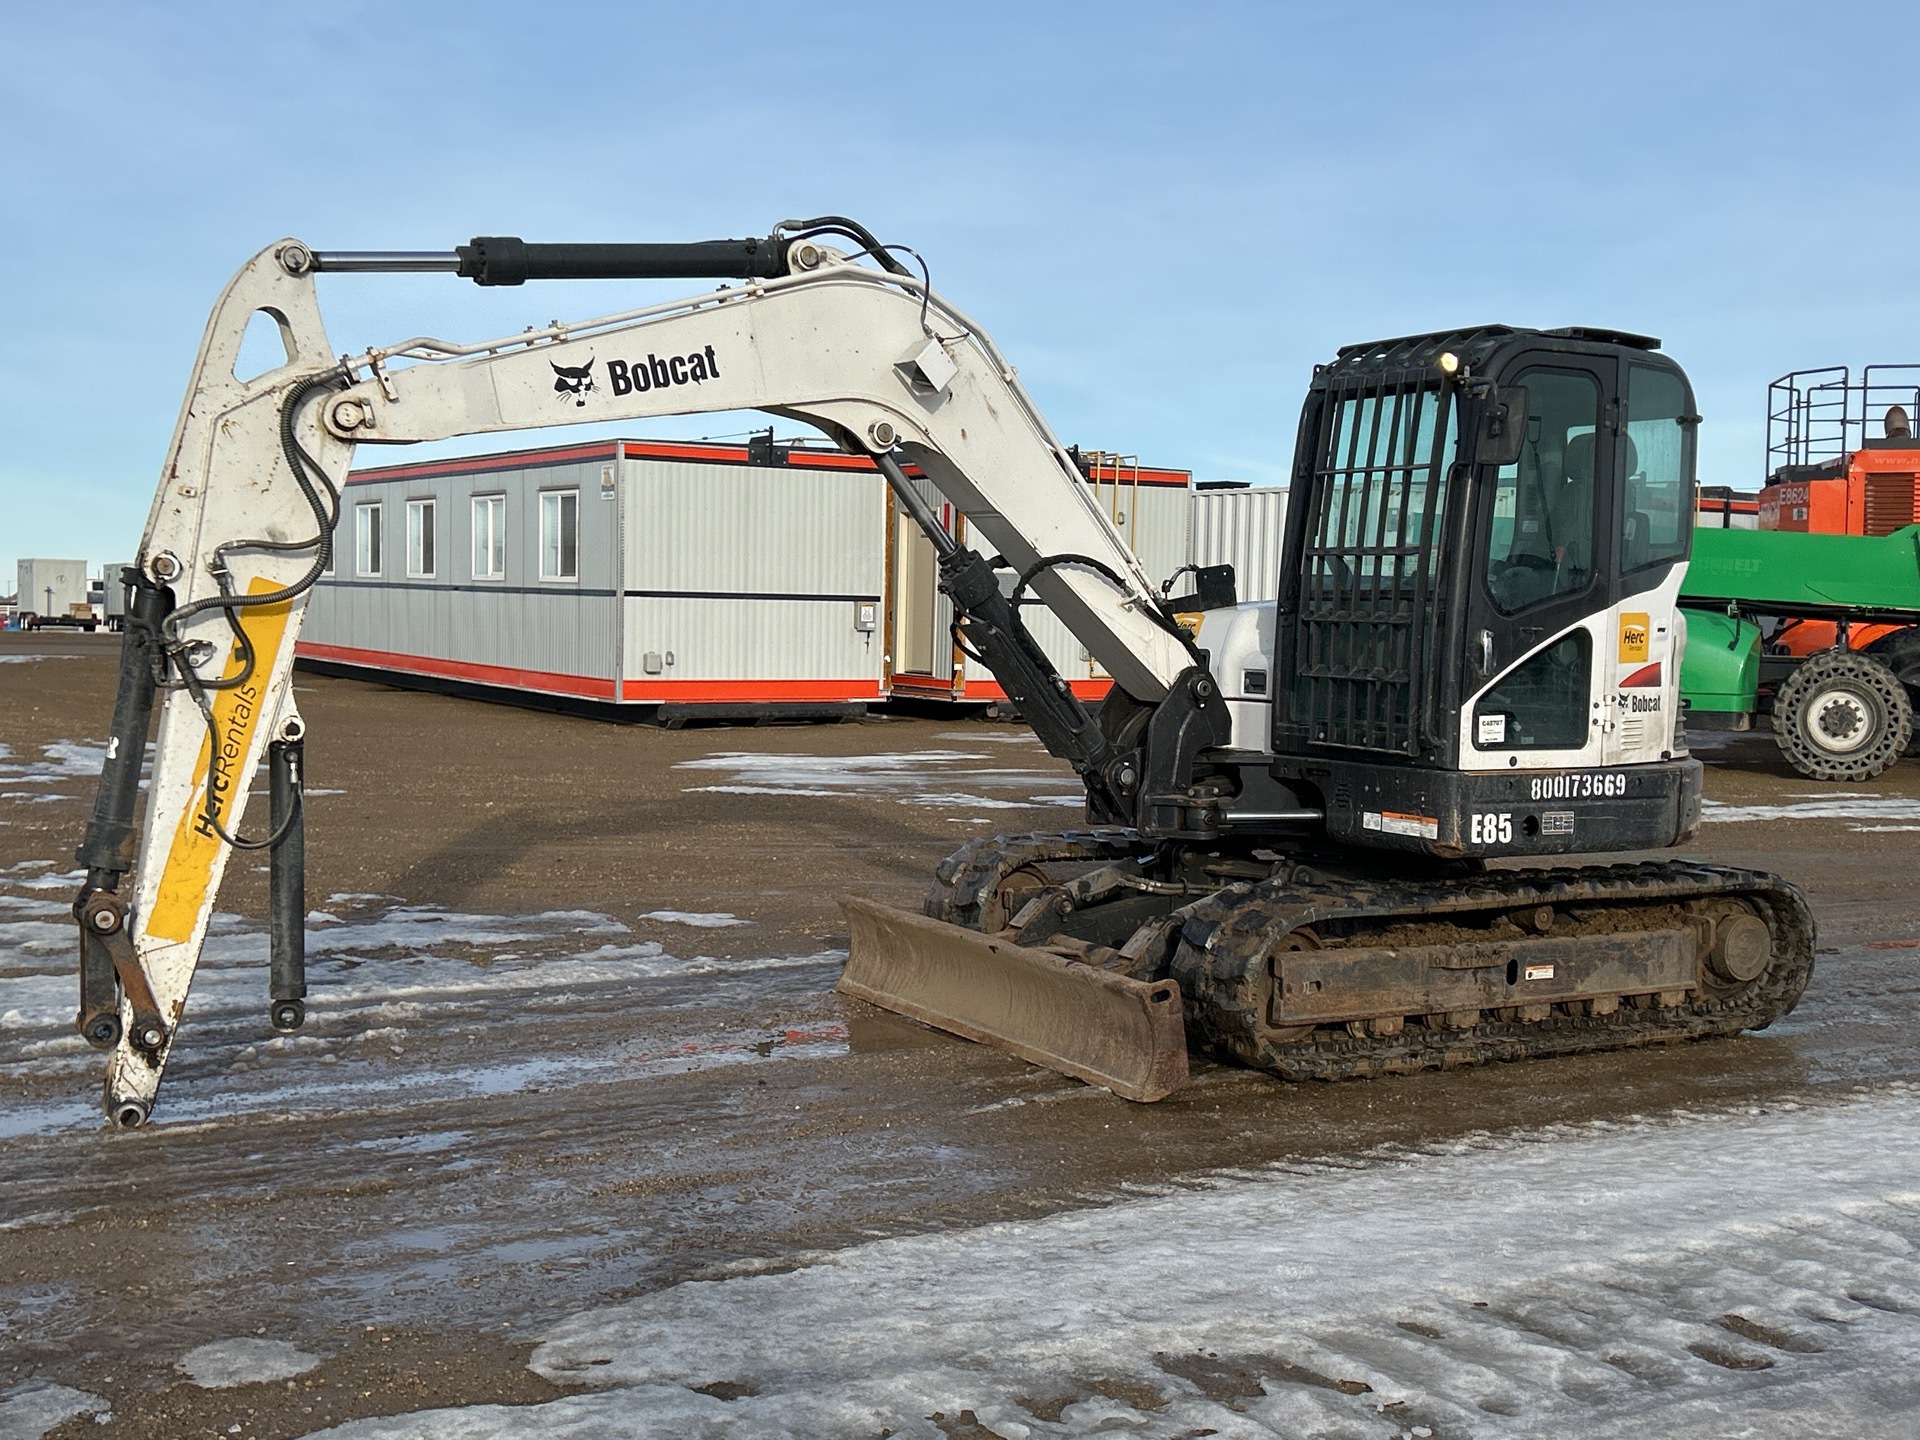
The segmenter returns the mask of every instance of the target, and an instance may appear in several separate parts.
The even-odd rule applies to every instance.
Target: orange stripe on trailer
[[[349,485],[408,479],[421,479],[526,467],[533,464],[547,465],[617,458],[617,442],[598,442],[570,446],[508,451],[475,456],[426,461],[357,470],[351,473],[345,483]]]
[[[999,683],[989,680],[968,680],[959,698],[970,700],[999,700],[1007,698],[1006,691]],[[1103,700],[1111,690],[1113,682],[1109,679],[1070,680],[1069,687],[1076,698],[1083,700]]]
[[[691,703],[777,701],[789,702],[878,700],[884,697],[873,680],[745,679],[747,680],[659,681],[626,681],[624,698],[628,701]]]
[[[439,678],[462,680],[483,684],[610,700],[614,698],[614,680],[460,661],[303,641],[295,652],[300,657]]]
[[[498,687],[615,700],[615,683],[609,679],[456,661],[302,641],[295,652],[302,658]],[[628,703],[715,703],[876,701],[884,697],[871,679],[626,680],[622,700]]]
[[[355,470],[346,481],[349,485],[441,478],[605,460],[632,459],[675,460],[745,466],[753,460],[747,448],[694,442],[622,441],[508,451]],[[876,472],[877,468],[871,457],[834,451],[793,449],[786,455],[785,467],[802,470],[846,470]],[[917,465],[907,465],[904,472],[913,478],[925,475]]]

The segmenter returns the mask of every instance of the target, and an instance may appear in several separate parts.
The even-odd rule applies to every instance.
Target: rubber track
[[[1772,875],[1688,861],[1492,872],[1461,880],[1391,880],[1298,867],[1281,879],[1234,885],[1189,907],[1171,972],[1183,990],[1191,1043],[1230,1060],[1289,1079],[1344,1079],[1683,1042],[1763,1028],[1792,1011],[1812,974],[1816,935],[1811,911],[1797,888]],[[1641,1009],[1624,1003],[1612,1016],[1553,1013],[1544,1021],[1487,1021],[1466,1029],[1429,1029],[1414,1021],[1395,1036],[1351,1035],[1342,1027],[1323,1027],[1299,1041],[1277,1041],[1263,1024],[1273,943],[1294,929],[1339,920],[1401,921],[1491,910],[1741,898],[1754,903],[1772,932],[1773,963],[1752,983],[1728,995],[1699,992],[1683,1006]],[[1074,860],[1106,861],[1153,848],[1122,829],[995,837],[972,842],[941,865],[924,908],[933,917],[976,928],[992,892],[1010,872],[1030,864]]]
[[[985,907],[1008,874],[1035,863],[1081,860],[1103,862],[1151,853],[1156,846],[1139,840],[1132,830],[1120,827],[994,836],[971,841],[941,863],[922,909],[929,917],[973,929],[981,929]]]
[[[1805,900],[1791,884],[1759,873],[1686,861],[1526,872],[1489,872],[1471,881],[1373,886],[1371,894],[1271,883],[1215,897],[1194,907],[1172,966],[1187,1001],[1191,1036],[1222,1056],[1292,1079],[1340,1079],[1680,1042],[1763,1028],[1791,1011],[1812,974],[1815,926]],[[1275,941],[1297,927],[1336,918],[1379,920],[1380,924],[1455,911],[1733,898],[1753,901],[1772,931],[1774,960],[1756,980],[1730,995],[1700,993],[1681,1007],[1642,1009],[1624,1005],[1611,1016],[1572,1015],[1556,1010],[1542,1021],[1489,1021],[1464,1029],[1428,1029],[1415,1023],[1394,1036],[1354,1036],[1341,1029],[1321,1029],[1295,1042],[1262,1036],[1268,961]]]

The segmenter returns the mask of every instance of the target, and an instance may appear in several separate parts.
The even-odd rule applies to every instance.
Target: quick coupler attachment
[[[269,747],[269,789],[271,833],[277,838],[270,851],[270,1017],[274,1030],[291,1033],[304,1023],[306,992],[304,941],[305,910],[303,785],[304,740],[273,741]]]

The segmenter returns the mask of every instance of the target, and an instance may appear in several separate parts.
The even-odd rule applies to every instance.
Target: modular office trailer
[[[869,461],[833,452],[623,440],[357,471],[345,485],[333,569],[313,593],[298,656],[310,668],[566,708],[635,708],[661,718],[854,713],[884,694],[885,485]]]
[[[865,457],[758,441],[751,447],[625,440],[359,471],[346,484],[333,568],[314,593],[298,654],[306,667],[566,708],[637,710],[661,720],[848,713],[894,694],[977,702],[1001,697],[990,676],[970,672],[952,644],[949,610],[937,590],[932,551]],[[1187,559],[1186,473],[1095,462],[1089,481],[1156,580]],[[1110,683],[1050,611],[1026,611],[1032,630],[1078,693],[1095,699]],[[965,538],[965,525],[947,509],[948,526]]]

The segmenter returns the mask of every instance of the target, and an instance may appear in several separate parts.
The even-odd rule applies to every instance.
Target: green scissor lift
[[[1920,697],[1920,525],[1877,537],[1733,529],[1698,528],[1681,598],[1689,635],[1680,678],[1689,728],[1750,730],[1758,717],[1769,714],[1781,750],[1801,773],[1823,780],[1868,780],[1899,759],[1913,740],[1916,697]],[[1805,656],[1766,653],[1762,631],[1784,620],[1829,621],[1839,626],[1836,646]],[[1857,651],[1848,645],[1852,628],[1867,625],[1904,626]]]

